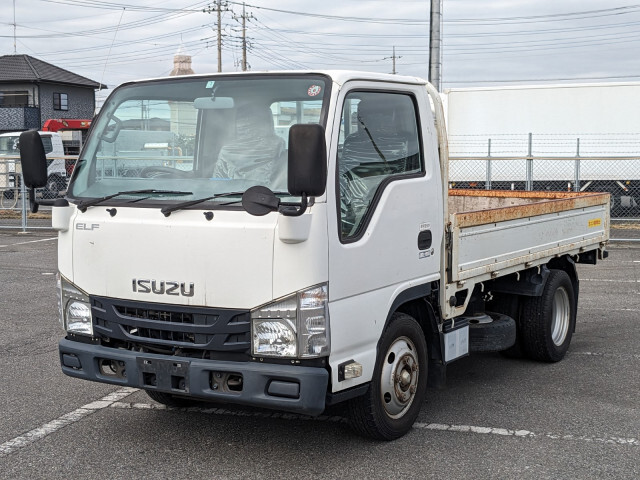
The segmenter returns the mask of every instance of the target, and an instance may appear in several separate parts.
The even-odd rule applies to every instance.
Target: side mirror
[[[19,140],[20,157],[21,161],[23,181],[28,188],[40,188],[45,186],[47,182],[47,167],[46,156],[41,138],[38,132],[34,130],[32,130],[21,133]]]
[[[327,164],[325,136],[324,128],[320,125],[314,124],[298,124],[292,126],[289,131],[288,154],[288,191],[295,196],[318,196],[325,193],[327,177]]]
[[[38,204],[35,199],[35,188],[40,188],[45,186],[47,182],[47,165],[46,156],[41,138],[39,134],[35,129],[21,133],[19,140],[20,155],[22,171],[22,175],[25,186],[30,189],[29,195],[30,211],[35,214],[38,210]]]

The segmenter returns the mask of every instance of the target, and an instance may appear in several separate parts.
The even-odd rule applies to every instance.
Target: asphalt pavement
[[[577,330],[567,357],[556,365],[507,359],[497,354],[473,355],[452,364],[448,370],[448,382],[445,388],[430,391],[412,432],[393,442],[377,442],[357,437],[346,424],[344,410],[338,405],[317,420],[260,410],[205,404],[189,409],[167,409],[149,399],[144,392],[69,378],[60,372],[56,343],[64,334],[58,322],[55,285],[57,245],[53,232],[41,231],[27,234],[0,232],[0,368],[3,387],[0,391],[0,478],[23,479],[251,478],[342,479],[346,478],[533,479],[554,478],[591,479],[595,478],[640,479],[640,301],[640,244],[612,244],[609,258],[595,266],[580,265],[580,301]]]

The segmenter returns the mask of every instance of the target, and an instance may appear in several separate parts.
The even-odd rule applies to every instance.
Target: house
[[[33,57],[28,55],[0,55],[0,132],[17,131],[31,129],[40,129],[46,120],[54,118],[76,118],[89,119],[94,116],[95,106],[95,90],[101,87],[99,83]]]

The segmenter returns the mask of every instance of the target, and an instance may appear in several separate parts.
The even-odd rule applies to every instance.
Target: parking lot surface
[[[57,246],[54,233],[42,231],[25,235],[0,232],[0,370],[4,384],[0,392],[0,477],[13,479],[64,478],[109,479],[156,478],[453,478],[458,479],[503,478],[593,478],[640,479],[640,285],[640,244],[611,244],[609,258],[595,266],[580,265],[580,300],[577,330],[567,357],[556,365],[508,359],[496,354],[473,355],[449,366],[447,387],[429,392],[417,423],[409,434],[395,442],[375,442],[353,435],[345,421],[344,409],[337,406],[318,419],[210,404],[188,409],[167,409],[149,399],[144,392],[64,377],[58,364],[57,343],[64,333],[58,322],[55,282]]]

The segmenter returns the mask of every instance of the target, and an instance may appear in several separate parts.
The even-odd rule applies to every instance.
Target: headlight
[[[305,290],[252,311],[252,354],[257,356],[296,358],[312,358],[329,355],[330,349],[328,303],[328,289],[327,284]]]
[[[59,274],[57,275],[58,292],[58,306],[61,324],[70,333],[89,335],[93,335],[93,329],[90,302],[87,294],[79,289]]]

